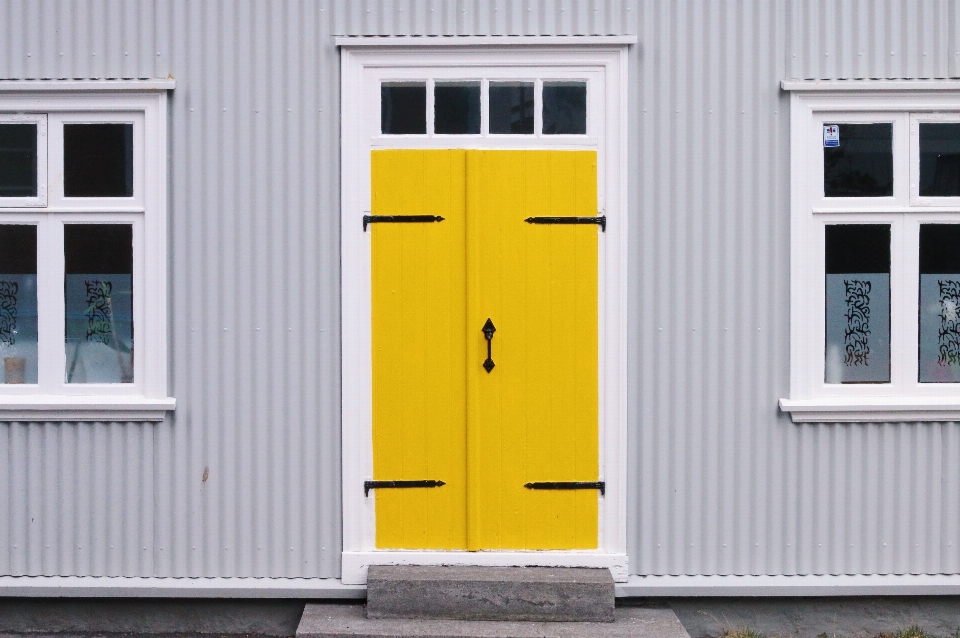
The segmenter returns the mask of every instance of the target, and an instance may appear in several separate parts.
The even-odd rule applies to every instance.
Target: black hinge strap
[[[606,215],[595,217],[529,217],[524,220],[528,223],[535,224],[596,224],[600,225],[602,231],[605,232],[606,226]]]
[[[589,482],[563,481],[556,481],[554,482],[530,482],[523,485],[528,489],[551,490],[570,490],[593,489],[598,489],[602,495],[605,495],[605,481]]]
[[[363,215],[363,228],[365,233],[369,223],[414,223],[437,222],[443,221],[445,217],[430,215]]]
[[[447,483],[441,480],[388,480],[384,481],[364,481],[364,490],[365,496],[369,496],[370,489],[395,488],[430,488],[443,486]]]

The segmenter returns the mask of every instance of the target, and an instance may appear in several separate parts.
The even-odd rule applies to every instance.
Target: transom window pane
[[[0,127],[0,197],[37,197],[37,124],[3,123]]]
[[[3,384],[37,384],[38,349],[37,314],[37,227],[32,225],[0,225],[0,356],[3,360]]]
[[[426,134],[426,84],[422,82],[412,83],[385,83],[381,85],[381,134]]]
[[[893,123],[871,124],[824,124],[824,193],[826,197],[880,197],[893,195]],[[827,128],[838,127],[838,138]]]
[[[586,82],[545,82],[543,86],[543,134],[586,134]]]
[[[920,228],[919,251],[920,271],[919,381],[925,383],[960,383],[960,224],[922,224]]]
[[[65,124],[63,145],[64,168],[64,196],[69,197],[131,197],[133,193],[133,124]]]
[[[825,261],[826,269],[826,316],[825,383],[888,383],[890,379],[890,225],[826,225]]]
[[[435,86],[435,108],[434,129],[437,134],[480,134],[480,111],[481,107],[479,82],[466,82],[444,83],[437,82]]]
[[[489,86],[489,106],[490,134],[532,134],[534,130],[534,84],[530,82],[491,82]]]
[[[132,226],[127,224],[66,224],[64,228],[66,338],[66,362],[65,379],[67,383],[133,383],[134,348],[132,270],[133,255]]]
[[[920,123],[919,128],[920,172],[919,195],[924,196],[960,196],[960,123]]]

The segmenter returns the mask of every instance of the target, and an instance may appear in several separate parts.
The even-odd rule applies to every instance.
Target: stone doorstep
[[[470,620],[475,621],[529,621],[614,622],[615,586],[609,570],[584,568],[440,566],[370,566],[367,581],[367,614],[369,618]]]
[[[624,607],[615,609],[615,622],[551,622],[388,619],[368,619],[363,605],[325,604],[307,604],[296,633],[296,638],[690,638],[673,611],[667,607]]]

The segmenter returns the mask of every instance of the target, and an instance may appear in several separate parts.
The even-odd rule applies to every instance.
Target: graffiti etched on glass
[[[955,365],[960,365],[960,281],[944,280],[938,280],[940,296],[940,302],[939,355],[938,362],[940,366]]]
[[[96,342],[110,345],[112,331],[111,327],[113,322],[110,296],[112,292],[112,283],[108,281],[94,280],[85,280],[87,308],[85,312],[87,322],[86,341],[91,342]]]
[[[19,283],[12,281],[6,281],[0,280],[0,342],[8,345],[12,345],[16,342],[17,328],[17,294],[19,290]]]
[[[844,334],[845,357],[844,362],[846,366],[869,366],[870,307],[871,282],[862,280],[844,280],[846,308],[845,318],[847,323]]]

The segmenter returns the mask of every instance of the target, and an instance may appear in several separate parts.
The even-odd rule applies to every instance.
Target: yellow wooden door
[[[429,488],[375,489],[377,547],[413,549],[566,549],[598,547],[598,494],[596,490],[542,490],[526,488],[527,484],[598,481],[598,228],[594,225],[534,225],[524,220],[536,216],[596,217],[596,153],[573,151],[374,151],[372,153],[373,215],[427,215],[444,217],[442,223],[372,223],[374,480],[441,480],[445,485]],[[481,330],[488,318],[497,329],[489,343]],[[493,369],[484,369],[489,346]]]

